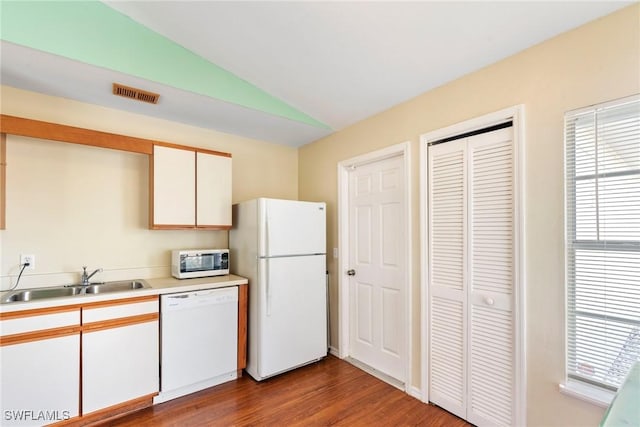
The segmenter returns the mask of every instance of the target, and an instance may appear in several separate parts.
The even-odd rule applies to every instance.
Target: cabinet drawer
[[[159,303],[157,297],[154,300],[121,304],[114,300],[114,305],[83,308],[82,315],[82,320],[83,324],[103,321],[121,318],[155,313],[159,313]]]
[[[7,319],[0,321],[0,335],[4,336],[16,334],[56,328],[68,326],[76,326],[80,325],[80,309],[69,311],[39,315],[35,315],[27,317],[20,317],[11,319]]]

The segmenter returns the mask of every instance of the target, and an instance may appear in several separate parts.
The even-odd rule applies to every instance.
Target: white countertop
[[[219,276],[181,280],[170,277],[147,279],[143,279],[150,287],[150,288],[100,294],[87,294],[56,298],[42,299],[24,302],[16,302],[0,304],[0,313],[37,309],[95,302],[109,300],[116,300],[141,296],[158,295],[218,288],[248,284],[248,279],[234,275]]]

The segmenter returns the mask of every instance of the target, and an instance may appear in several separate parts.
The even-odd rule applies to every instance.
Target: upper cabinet
[[[5,229],[6,134],[87,145],[149,155],[150,157],[149,227],[153,229],[192,229],[227,230],[231,228],[232,169],[231,154],[192,147],[104,132],[0,114],[0,229]]]
[[[197,151],[196,156],[196,223],[199,228],[206,228],[231,227],[232,223],[232,170],[231,157]]]
[[[195,200],[196,172],[195,151],[172,148],[155,145],[150,162],[150,169],[151,173],[150,180],[151,189],[150,194],[151,228],[192,228],[196,225]]]
[[[231,155],[207,150],[181,148],[154,144],[150,165],[150,229],[190,229],[194,228],[220,230],[231,229],[231,205],[232,177]]]

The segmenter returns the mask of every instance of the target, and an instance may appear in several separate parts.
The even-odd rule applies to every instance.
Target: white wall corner
[[[339,354],[339,350],[335,347],[333,346],[329,346],[329,354],[330,354],[338,358],[341,358]]]

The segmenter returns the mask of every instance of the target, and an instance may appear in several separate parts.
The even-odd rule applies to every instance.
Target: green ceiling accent
[[[10,1],[0,0],[0,36],[3,40],[79,61],[236,104],[317,127],[329,129],[329,127],[238,77],[98,1]]]

